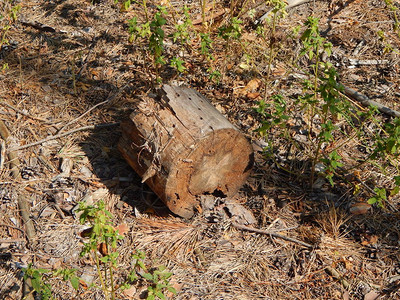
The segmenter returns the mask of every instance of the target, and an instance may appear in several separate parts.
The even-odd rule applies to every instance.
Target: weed
[[[398,36],[400,37],[400,24],[397,13],[398,9],[395,5],[394,6],[393,0],[384,0],[385,3],[389,11],[392,12],[394,20],[394,29]]]
[[[16,22],[18,17],[18,14],[22,6],[18,5],[13,5],[13,1],[11,0],[4,0],[0,5],[0,24],[2,24],[0,27],[0,50],[2,50],[3,46],[9,44],[8,35],[8,33],[11,28],[12,24]],[[2,63],[4,64],[0,67],[2,72],[6,71],[9,67],[7,63]]]
[[[52,286],[48,283],[48,279],[52,277],[61,277],[63,281],[69,281],[74,289],[78,291],[79,285],[79,277],[76,276],[76,269],[59,269],[52,271],[47,269],[39,268],[33,268],[31,262],[27,268],[23,268],[24,276],[24,280],[30,279],[32,286],[33,290],[39,295],[40,295],[42,300],[54,299],[52,293]]]
[[[115,299],[115,286],[113,273],[113,269],[117,264],[117,258],[119,254],[115,250],[117,246],[117,241],[123,239],[123,238],[113,226],[111,222],[112,216],[110,212],[106,210],[104,202],[100,201],[96,206],[89,206],[81,202],[79,205],[79,211],[81,211],[80,220],[81,224],[88,222],[92,225],[89,235],[89,242],[85,243],[81,255],[83,256],[87,254],[91,255],[96,263],[97,269],[103,292],[104,292],[106,299]],[[101,264],[105,265],[104,272],[101,271]],[[103,257],[99,256],[98,251],[99,249]],[[109,275],[109,284],[107,281]],[[111,286],[111,290],[107,287]]]
[[[379,208],[380,207],[383,208],[387,199],[387,193],[386,189],[382,188],[375,188],[374,191],[376,194],[368,200],[368,203],[371,204],[377,204]]]
[[[165,266],[161,266],[149,270],[146,266],[144,262],[146,256],[144,252],[140,251],[136,251],[136,253],[132,255],[134,262],[134,270],[129,273],[128,278],[129,282],[134,282],[139,279],[138,274],[144,279],[148,282],[147,296],[146,300],[152,300],[157,298],[163,299],[167,299],[164,293],[168,291],[176,295],[176,291],[169,282],[169,278],[172,276],[172,272],[167,272]]]
[[[183,14],[183,20],[179,23],[175,25],[175,31],[172,35],[174,43],[175,42],[179,41],[182,46],[183,46],[190,42],[190,33],[189,31],[192,27],[192,22],[189,13],[189,9],[186,5],[182,8]]]
[[[176,69],[179,73],[183,73],[183,72],[188,69],[184,66],[184,61],[182,60],[178,57],[174,57],[171,59],[170,66]]]
[[[46,280],[44,278],[44,274],[50,272],[49,270],[40,268],[39,269],[33,268],[31,263],[30,263],[27,268],[23,268],[24,276],[24,280],[30,279],[33,289],[41,296],[43,300],[51,299],[52,296],[51,285],[47,283],[46,284]]]
[[[275,51],[276,47],[276,29],[278,20],[285,17],[287,15],[286,8],[287,4],[282,0],[266,0],[266,4],[273,7],[272,12],[272,19],[267,18],[266,23],[271,24],[271,28],[268,40],[269,48],[268,59],[267,72],[266,76],[265,81],[268,82],[270,76],[273,59],[274,59],[276,55]],[[258,34],[262,37],[265,42],[267,42],[267,39],[264,33],[264,30],[261,30],[261,26],[259,26]]]
[[[211,39],[209,34],[205,33],[200,33],[200,40],[201,38],[200,45],[200,51],[202,55],[206,58],[210,60],[213,59],[213,58],[210,51],[211,51],[213,41]]]
[[[147,41],[148,50],[151,54],[153,59],[153,66],[157,76],[156,80],[160,82],[160,66],[166,64],[166,62],[163,54],[164,50],[164,43],[165,33],[162,28],[167,22],[165,16],[167,12],[166,8],[162,6],[157,6],[157,11],[150,22],[147,9],[147,1],[144,1],[141,3],[144,8],[146,15],[146,22],[140,25],[139,26],[137,17],[132,18],[128,22],[129,26],[128,30],[129,34],[129,42],[133,42],[138,40],[138,38]],[[146,57],[145,53],[143,57]]]
[[[90,254],[96,263],[98,273],[102,289],[105,295],[106,299],[116,299],[116,290],[113,270],[118,267],[118,258],[119,254],[116,250],[117,242],[123,238],[112,225],[112,216],[110,212],[106,210],[104,202],[100,201],[97,205],[87,205],[81,202],[79,209],[82,213],[80,217],[81,224],[88,222],[92,225],[88,232],[89,242],[85,243],[81,255]],[[147,299],[151,300],[157,297],[161,299],[166,299],[164,292],[166,290],[175,294],[175,290],[170,284],[168,280],[173,274],[165,271],[165,267],[161,266],[157,268],[147,268],[144,263],[145,257],[145,253],[141,251],[137,251],[132,256],[134,260],[134,265],[133,269],[127,276],[128,282],[124,283],[121,288],[128,288],[130,284],[138,280],[137,273],[143,278],[148,281],[148,295]],[[104,271],[100,270],[102,265],[104,265]],[[102,257],[99,257],[99,251]]]

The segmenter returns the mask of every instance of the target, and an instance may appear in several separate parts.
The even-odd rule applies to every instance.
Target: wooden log
[[[161,198],[171,211],[180,216],[187,218],[191,217],[201,201],[197,197],[204,194],[212,194],[220,196],[233,196],[245,182],[251,170],[254,160],[252,148],[249,141],[203,96],[191,88],[166,85],[161,88],[158,99],[144,99],[130,116],[129,120],[122,124],[122,136],[118,146],[120,151],[128,162],[154,192]]]

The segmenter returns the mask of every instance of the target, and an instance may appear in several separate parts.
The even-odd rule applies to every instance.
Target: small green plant
[[[114,278],[114,271],[118,266],[118,258],[119,254],[116,250],[117,242],[124,238],[112,225],[112,215],[105,207],[105,203],[101,201],[94,205],[88,205],[80,203],[79,211],[81,211],[80,220],[82,224],[88,222],[91,224],[90,230],[86,230],[89,241],[85,243],[81,255],[91,255],[96,264],[100,282],[106,299],[116,299],[116,286]],[[121,285],[121,289],[129,288],[130,284],[136,282],[139,278],[137,274],[149,282],[147,299],[151,300],[157,297],[161,299],[166,299],[165,295],[163,294],[165,290],[176,293],[175,289],[169,284],[169,279],[173,274],[165,271],[165,267],[162,266],[155,269],[151,268],[147,268],[144,262],[145,258],[145,253],[141,251],[137,251],[133,254],[134,264],[133,270],[127,276],[128,281]],[[63,274],[65,277],[69,274]]]
[[[190,42],[191,37],[190,36],[190,30],[192,27],[192,21],[189,14],[189,9],[186,5],[182,8],[183,14],[183,20],[179,23],[175,24],[175,31],[172,35],[173,39],[174,42],[178,42],[183,46]]]
[[[334,150],[329,154],[327,158],[323,158],[322,157],[321,162],[323,162],[325,166],[325,176],[328,180],[332,186],[334,186],[333,177],[335,173],[335,172],[338,168],[343,166],[343,164],[339,161],[343,158]]]
[[[153,300],[157,298],[162,299],[167,299],[164,293],[167,291],[176,294],[176,290],[170,285],[169,279],[172,275],[172,272],[167,272],[165,266],[161,266],[149,270],[146,266],[144,262],[145,258],[145,253],[141,251],[135,251],[137,252],[131,256],[134,260],[134,270],[128,275],[128,280],[132,282],[136,281],[140,278],[137,275],[137,273],[148,282],[147,295],[147,300]]]
[[[105,295],[106,299],[115,299],[115,285],[113,273],[113,269],[117,266],[117,258],[119,254],[116,250],[117,245],[117,241],[123,239],[123,238],[112,225],[112,215],[105,207],[105,203],[101,201],[96,205],[87,205],[81,201],[78,211],[82,212],[80,219],[81,225],[89,221],[91,228],[89,231],[89,242],[85,243],[80,256],[91,255],[96,264],[99,277],[102,289]],[[102,272],[101,263],[105,266],[104,270]],[[101,251],[102,257],[99,256],[98,249]]]
[[[31,262],[27,268],[23,268],[24,276],[24,280],[31,280],[32,287],[35,292],[40,295],[42,300],[47,300],[54,299],[52,293],[52,288],[48,281],[49,278],[61,277],[63,281],[69,281],[74,289],[78,291],[79,285],[79,278],[76,274],[76,269],[59,269],[52,271],[47,269],[39,268],[33,268]]]
[[[372,157],[374,159],[381,157],[398,157],[400,154],[400,118],[396,118],[391,122],[389,122],[384,125],[384,136],[378,135],[375,136],[375,148],[373,152]]]
[[[42,298],[44,300],[52,299],[52,294],[51,285],[47,283],[45,277],[44,279],[45,274],[50,272],[50,270],[39,268],[37,269],[32,267],[32,264],[30,263],[27,268],[23,268],[24,276],[24,280],[26,280],[30,279],[31,281],[32,286],[35,292],[39,294]]]
[[[273,105],[267,103],[263,100],[257,102],[258,107],[255,108],[256,112],[262,116],[262,122],[261,126],[258,130],[264,137],[273,127],[278,126],[282,128],[286,127],[286,123],[290,116],[286,115],[287,111],[287,105],[285,100],[283,96],[279,94],[280,95],[275,95],[271,97],[272,102],[273,100]]]
[[[166,8],[162,6],[157,6],[157,11],[154,15],[151,21],[148,16],[147,5],[147,1],[143,1],[142,4],[143,5],[146,17],[146,22],[139,25],[137,17],[132,18],[128,22],[129,26],[128,30],[129,34],[129,42],[133,42],[138,40],[140,38],[147,43],[148,50],[153,58],[153,65],[154,69],[157,74],[157,81],[160,81],[160,66],[166,64],[165,58],[163,54],[164,52],[164,45],[165,33],[162,27],[167,23],[165,16],[167,12]],[[144,52],[144,58],[146,55]]]
[[[369,204],[377,204],[378,206],[379,207],[383,208],[385,207],[385,203],[387,200],[387,192],[385,188],[375,188],[374,191],[376,193],[375,196],[371,197],[368,201]]]
[[[219,84],[222,76],[221,72],[218,70],[216,70],[211,67],[206,71],[209,73],[209,79],[213,81],[217,84]]]
[[[184,66],[184,61],[182,60],[178,57],[174,57],[171,59],[170,66],[172,67],[178,71],[179,73],[183,73],[183,72],[188,69]]]
[[[274,95],[271,97],[272,103],[268,103],[263,100],[258,101],[255,110],[261,117],[261,126],[257,130],[265,139],[267,146],[264,150],[264,154],[268,157],[275,159],[271,154],[273,153],[274,143],[272,138],[271,140],[272,131],[278,127],[284,130],[283,135],[286,135],[287,123],[289,119],[289,115],[287,115],[287,105],[285,100],[283,96],[279,94],[280,95]]]
[[[164,16],[167,12],[165,7],[161,6],[158,6],[158,12],[154,16],[154,18],[150,24],[150,28],[151,34],[149,38],[149,49],[152,54],[154,58],[154,62],[156,65],[164,65],[165,63],[163,54],[164,48],[164,40],[165,34],[162,26],[166,24],[166,20]]]
[[[400,37],[400,24],[397,13],[398,9],[397,6],[394,5],[393,0],[384,0],[387,7],[389,11],[393,14],[394,22],[394,29],[399,37]]]
[[[271,25],[268,41],[265,33],[265,29],[261,26],[258,27],[258,35],[262,37],[265,42],[268,42],[269,46],[267,73],[265,77],[265,81],[268,82],[270,76],[272,64],[274,59],[276,55],[276,34],[277,24],[280,19],[286,17],[287,14],[286,9],[287,4],[282,0],[265,0],[267,6],[273,7],[272,11],[272,19],[268,18],[266,19],[266,23]]]
[[[211,39],[209,34],[205,33],[200,33],[200,40],[201,38],[200,45],[200,53],[206,58],[210,60],[214,59],[213,58],[211,54],[212,45],[213,41]]]
[[[14,5],[14,1],[9,0],[5,0],[0,5],[0,50],[4,45],[8,45],[9,43],[8,37],[8,33],[11,28],[12,24],[16,22],[18,17],[18,14],[22,6],[18,5]],[[9,68],[8,63],[5,62],[1,67],[1,71],[3,72],[7,70]]]
[[[241,24],[244,22],[242,21],[236,17],[232,17],[228,25],[220,27],[218,30],[219,31],[218,33],[220,37],[227,41],[231,40],[239,40],[242,35],[242,28]]]

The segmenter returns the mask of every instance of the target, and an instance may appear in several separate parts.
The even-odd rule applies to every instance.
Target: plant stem
[[[274,38],[275,40],[276,28],[277,12],[275,12],[273,16],[272,25],[269,44],[270,44],[269,51],[268,67],[267,71],[266,80],[267,82],[269,79],[270,73],[274,55],[273,55],[275,43]]]
[[[202,13],[202,22],[203,32],[207,31],[204,29],[206,29],[205,26],[205,12],[206,4],[206,0],[200,0],[200,2]]]
[[[97,253],[95,248],[93,251],[98,273],[102,288],[104,292],[106,300],[107,299],[109,299],[108,295],[108,291],[105,285],[104,279],[103,278],[102,273],[100,269],[100,266],[98,254]]]
[[[314,69],[314,100],[311,104],[310,111],[309,132],[310,140],[312,135],[315,110],[315,103],[317,100],[318,81],[319,63],[320,62],[319,57],[319,52],[320,46],[321,45],[317,44],[316,53],[315,51],[316,59],[316,63]],[[317,146],[312,162],[312,164],[310,182],[311,187],[312,187],[314,180],[315,170],[315,166],[318,160],[319,156],[320,149],[322,145],[322,139],[323,138],[319,137]],[[325,123],[325,121],[327,118],[327,114],[328,110],[327,110],[322,120],[321,119],[321,123]]]
[[[143,5],[145,14],[146,22],[149,22],[148,10],[147,5],[147,0],[143,0]]]
[[[111,283],[111,299],[114,300],[115,300],[115,291],[113,275],[113,269],[112,271],[113,265],[111,261],[109,264],[110,279]]]

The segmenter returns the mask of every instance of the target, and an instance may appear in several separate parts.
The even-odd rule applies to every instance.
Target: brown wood
[[[133,168],[152,189],[166,204],[172,212],[186,218],[191,217],[199,203],[198,195],[209,194],[233,196],[247,179],[253,164],[253,150],[248,140],[221,114],[214,107],[204,96],[190,88],[164,85],[157,100],[151,99],[143,100],[136,111],[132,113],[128,121],[121,126],[123,134],[119,144],[119,148],[125,158]]]

